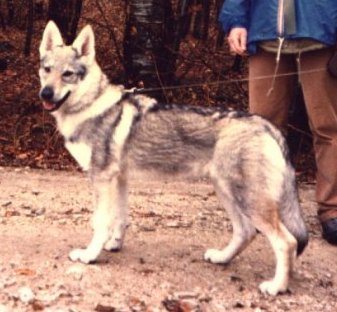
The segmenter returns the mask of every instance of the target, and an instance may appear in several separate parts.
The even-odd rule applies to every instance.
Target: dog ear
[[[72,46],[78,53],[79,57],[87,57],[89,63],[93,62],[95,58],[95,42],[94,33],[92,27],[88,25],[84,27],[75,40]]]
[[[40,55],[44,55],[47,51],[51,51],[52,50],[57,46],[61,46],[63,45],[63,41],[62,36],[57,26],[53,21],[49,21],[45,29],[43,34],[42,41],[39,48],[40,54]]]

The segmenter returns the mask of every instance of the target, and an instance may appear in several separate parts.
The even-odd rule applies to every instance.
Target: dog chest
[[[88,144],[81,142],[71,142],[67,141],[65,145],[67,149],[77,162],[82,168],[84,170],[88,170],[90,166],[92,152],[91,148]]]

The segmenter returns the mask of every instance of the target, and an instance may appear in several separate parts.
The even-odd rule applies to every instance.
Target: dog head
[[[50,21],[47,25],[44,31],[42,41],[39,49],[40,55],[40,65],[39,74],[41,82],[41,89],[39,95],[43,102],[43,108],[51,112],[57,110],[63,105],[69,105],[75,101],[73,100],[80,97],[79,93],[82,85],[86,88],[84,85],[91,85],[87,78],[89,70],[96,64],[95,57],[95,42],[92,28],[88,25],[82,30],[71,46],[64,45],[60,31],[54,22]]]

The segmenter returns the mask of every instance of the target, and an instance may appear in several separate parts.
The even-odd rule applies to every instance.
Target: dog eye
[[[61,75],[66,78],[70,77],[75,73],[73,72],[68,70],[66,71]]]
[[[44,67],[44,71],[47,73],[50,73],[51,72],[51,68],[49,66],[45,66],[47,67]]]

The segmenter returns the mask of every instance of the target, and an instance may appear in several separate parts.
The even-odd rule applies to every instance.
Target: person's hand
[[[235,27],[230,30],[230,32],[228,36],[228,41],[230,49],[230,51],[237,54],[242,55],[246,52],[247,46],[247,29],[243,27]]]

